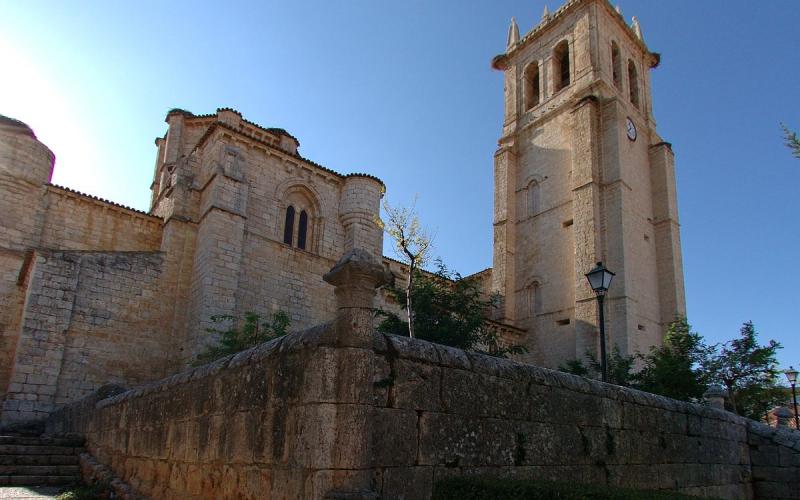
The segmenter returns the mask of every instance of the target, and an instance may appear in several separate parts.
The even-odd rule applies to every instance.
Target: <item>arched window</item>
[[[539,211],[539,185],[537,181],[532,181],[527,188],[527,214],[530,216],[537,214]]]
[[[531,109],[540,103],[540,75],[538,62],[531,62],[525,69],[523,79],[524,103],[526,111]]]
[[[286,210],[284,230],[284,244],[292,245],[293,241],[294,219],[295,214],[295,210],[293,206],[289,206]]]
[[[300,213],[299,220],[298,234],[297,247],[301,249],[306,249],[306,241],[308,225],[308,216],[306,211],[303,209]]]
[[[527,312],[529,317],[534,318],[542,313],[542,297],[540,285],[538,281],[535,281],[527,287]]]
[[[323,229],[318,196],[309,187],[299,183],[294,183],[285,188],[278,191],[277,196],[281,201],[281,206],[286,207],[286,214],[284,224],[284,243],[299,249],[311,252],[318,252],[320,233]]]
[[[612,41],[611,47],[612,69],[613,84],[620,90],[622,89],[621,64],[621,56],[619,47],[616,42]]]
[[[569,44],[565,39],[557,45],[554,51],[553,60],[554,62],[553,71],[555,82],[555,91],[557,92],[570,85],[570,65]]]
[[[639,108],[639,90],[637,70],[635,65],[632,60],[628,60],[628,77],[629,81],[630,101],[635,107]]]

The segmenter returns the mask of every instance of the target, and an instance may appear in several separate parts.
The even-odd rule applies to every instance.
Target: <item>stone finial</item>
[[[785,406],[781,406],[774,410],[774,414],[777,419],[777,427],[782,428],[788,428],[791,426],[791,422],[794,416],[791,410]]]
[[[514,17],[512,17],[508,32],[507,45],[507,51],[514,47],[518,43],[520,38],[519,29]]]
[[[372,321],[375,293],[376,288],[390,282],[391,273],[367,251],[359,248],[355,248],[347,252],[328,273],[323,276],[323,280],[335,287],[335,294],[338,311],[336,321],[337,342],[341,345],[352,346],[371,346],[373,325]]]
[[[617,4],[615,7],[615,11],[620,15],[622,15],[622,12],[620,6]]]
[[[643,41],[643,36],[640,24],[636,16],[633,16],[632,19],[632,25],[631,25],[634,32],[634,33],[639,40]]]
[[[541,17],[542,22],[547,21],[550,17],[549,9],[546,3],[543,10],[542,19]]]
[[[725,410],[724,402],[727,395],[726,391],[721,387],[716,385],[712,385],[707,389],[703,395],[703,398],[708,402],[711,407],[716,409]]]

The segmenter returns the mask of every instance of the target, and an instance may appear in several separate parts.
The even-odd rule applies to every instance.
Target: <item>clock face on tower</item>
[[[627,137],[632,141],[635,141],[637,137],[637,133],[635,125],[629,116],[626,120]]]

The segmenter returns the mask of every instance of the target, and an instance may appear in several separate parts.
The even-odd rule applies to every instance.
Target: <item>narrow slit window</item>
[[[541,314],[542,308],[542,300],[541,291],[539,283],[533,283],[528,289],[528,311],[531,317],[535,317]]]
[[[640,106],[639,101],[639,90],[638,75],[636,67],[632,60],[628,60],[628,72],[630,95],[630,101],[637,109]]]
[[[284,232],[284,243],[292,246],[293,238],[294,218],[295,214],[295,210],[293,206],[289,206],[286,210]]]
[[[622,90],[621,62],[621,58],[619,46],[613,41],[611,46],[612,64],[612,70],[613,82],[617,89]]]
[[[534,181],[529,184],[527,190],[527,203],[528,215],[531,216],[536,215],[539,211],[539,187],[538,183]]]
[[[308,216],[306,211],[302,210],[300,213],[299,220],[298,234],[297,247],[301,249],[306,249],[307,228],[308,222]]]

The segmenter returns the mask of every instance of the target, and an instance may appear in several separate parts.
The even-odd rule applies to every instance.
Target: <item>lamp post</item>
[[[604,316],[604,297],[610,286],[612,280],[615,274],[605,268],[602,262],[598,262],[595,268],[590,271],[585,275],[597,297],[599,316],[599,328],[600,336],[602,381],[608,382],[605,333]]]
[[[795,424],[795,429],[800,430],[800,420],[798,416],[798,410],[796,394],[795,386],[797,379],[798,371],[793,369],[790,365],[789,369],[784,372],[791,386],[792,390],[793,401],[793,405]]]

